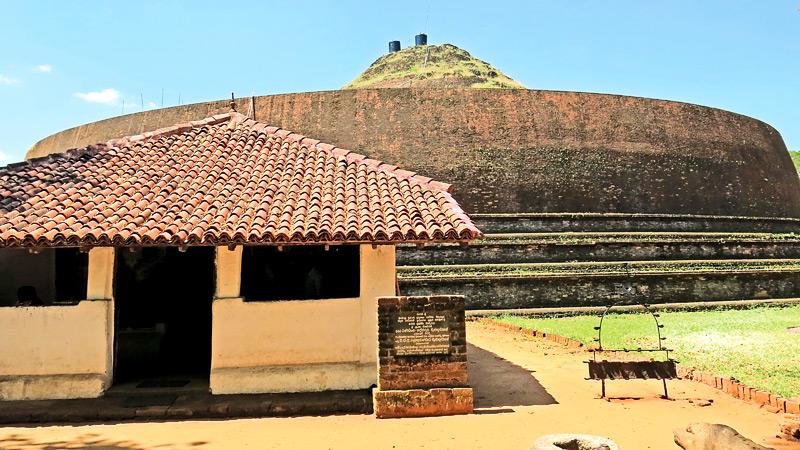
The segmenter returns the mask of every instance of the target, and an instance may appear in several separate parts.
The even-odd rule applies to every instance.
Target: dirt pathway
[[[699,384],[680,381],[670,382],[670,394],[677,400],[667,401],[658,398],[661,388],[657,381],[638,381],[609,383],[608,395],[632,397],[625,400],[606,401],[598,399],[598,383],[583,380],[587,370],[581,362],[587,355],[583,352],[567,350],[549,342],[471,322],[468,326],[471,381],[475,389],[477,413],[469,416],[415,419],[379,420],[369,416],[310,417],[97,425],[0,428],[0,449],[45,449],[78,448],[119,450],[128,449],[350,449],[527,449],[536,437],[546,433],[576,432],[606,435],[617,441],[624,450],[677,449],[672,442],[672,429],[696,421],[726,423],[754,440],[784,450],[800,446],[781,445],[775,438],[779,417]],[[688,399],[712,400],[711,406],[699,407]]]

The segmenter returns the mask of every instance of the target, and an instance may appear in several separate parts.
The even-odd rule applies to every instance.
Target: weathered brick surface
[[[756,390],[755,395],[755,402],[762,405],[768,405],[769,403],[769,399],[770,393],[765,391],[760,390]]]
[[[418,388],[441,387],[460,387],[467,386],[467,362],[442,363],[430,362],[419,362],[406,365],[397,364],[389,366],[382,366],[379,370],[379,384],[382,389],[400,389],[413,387]]]
[[[378,297],[379,348],[378,388],[373,391],[374,412],[378,418],[435,416],[472,413],[473,399],[472,389],[468,387],[464,298],[460,296],[421,296],[417,297]],[[430,349],[423,349],[417,354],[402,354],[398,336],[399,323],[398,318],[402,315],[422,313],[426,316],[443,316],[447,326],[447,353],[427,354]]]
[[[378,299],[379,335],[379,368],[378,387],[382,390],[420,389],[436,387],[467,387],[467,366],[464,298],[460,296],[438,296],[430,297],[420,296],[418,297],[382,297]],[[414,312],[444,312],[448,320],[448,327],[450,332],[449,353],[432,355],[396,355],[395,330],[397,319],[401,311]]]
[[[379,418],[419,417],[470,414],[473,410],[473,390],[469,388],[434,388],[432,389],[373,391],[373,395],[375,415]]]
[[[253,99],[255,118],[453,184],[455,196],[467,212],[609,212],[613,211],[789,217],[800,217],[800,183],[779,133],[765,123],[736,114],[696,105],[630,97],[584,93],[502,89],[388,89],[335,91],[265,96]],[[93,123],[45,138],[27,153],[29,157],[99,142],[228,111],[227,100],[154,110]],[[239,112],[250,110],[249,98],[236,101]]]

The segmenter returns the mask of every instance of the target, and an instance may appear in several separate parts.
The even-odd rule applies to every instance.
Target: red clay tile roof
[[[228,245],[244,243],[296,243],[465,241],[478,237],[480,233],[449,193],[450,186],[287,131],[250,120],[237,113],[227,113],[197,121],[0,168],[0,246],[23,246],[184,245]]]

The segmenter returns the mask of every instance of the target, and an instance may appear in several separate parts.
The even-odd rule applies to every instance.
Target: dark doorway
[[[214,247],[194,247],[182,252],[175,248],[153,248],[118,249],[116,261],[115,292],[115,355],[114,384],[137,382],[136,387],[147,388],[178,388],[201,377],[207,384],[210,369],[211,347],[211,306],[214,289]]]

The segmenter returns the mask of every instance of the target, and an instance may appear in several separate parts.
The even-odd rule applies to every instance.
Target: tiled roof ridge
[[[45,162],[60,158],[77,158],[84,155],[88,155],[92,156],[100,152],[108,149],[105,143],[93,144],[85,147],[69,149],[63,152],[57,153],[53,153],[43,156],[8,164],[6,166],[0,167],[0,172],[4,171],[28,166],[33,167]]]
[[[415,183],[434,190],[450,194],[452,190],[452,184],[436,181],[431,178],[398,167],[379,160],[369,158],[364,155],[323,142],[289,130],[274,126],[255,120],[237,112],[230,113],[232,123],[236,124],[240,123],[257,131],[263,131],[268,134],[278,135],[285,143],[297,143],[300,147],[312,148],[328,152],[336,156],[344,158],[349,162],[356,162],[365,164],[377,170],[400,179]]]
[[[188,131],[194,128],[215,125],[230,121],[239,113],[233,112],[228,112],[211,116],[203,119],[180,123],[167,127],[160,128],[152,131],[107,141],[104,145],[111,147],[120,147],[132,143],[153,139],[157,139]]]

